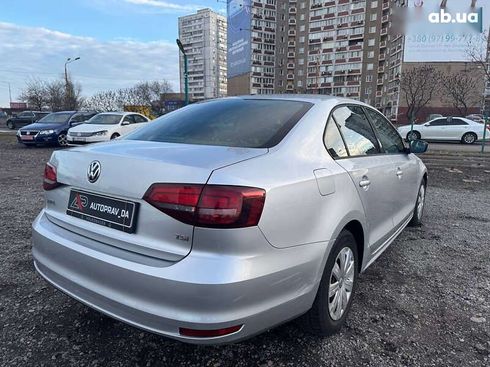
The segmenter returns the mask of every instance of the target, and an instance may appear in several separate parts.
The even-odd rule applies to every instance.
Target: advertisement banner
[[[410,0],[408,6],[405,22],[405,43],[404,62],[461,62],[468,61],[467,51],[469,46],[476,47],[485,47],[483,40],[483,33],[489,31],[490,19],[488,12],[489,6],[484,6],[483,0]]]
[[[228,78],[229,78],[250,72],[251,68],[251,0],[227,0],[228,20]]]

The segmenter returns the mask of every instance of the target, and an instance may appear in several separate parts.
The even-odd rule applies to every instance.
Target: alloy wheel
[[[66,146],[67,144],[67,139],[65,134],[60,134],[58,137],[58,142],[60,146]]]
[[[476,140],[474,135],[470,133],[468,134],[467,134],[462,138],[464,138],[464,142],[468,144],[471,144],[475,142],[475,140]]]
[[[329,286],[328,303],[329,313],[331,318],[336,321],[342,318],[349,303],[350,298],[352,294],[354,283],[355,261],[354,255],[352,251],[349,247],[344,247],[338,254],[331,272]]]

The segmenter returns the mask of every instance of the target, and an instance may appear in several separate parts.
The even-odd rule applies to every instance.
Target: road
[[[477,143],[469,145],[462,144],[458,142],[450,143],[443,143],[429,142],[429,151],[437,151],[460,152],[481,152],[481,143]],[[490,141],[485,142],[485,151],[490,153]]]
[[[44,164],[52,153],[53,148],[25,148],[15,143],[15,137],[0,135],[0,337],[0,366],[195,366],[264,367],[283,366],[486,366],[490,365],[490,156],[476,153],[429,153],[422,156],[429,169],[429,178],[424,225],[416,228],[407,228],[370,268],[360,276],[356,296],[346,325],[339,334],[324,339],[312,336],[295,322],[290,322],[239,344],[215,347],[201,347],[184,344],[128,326],[103,315],[79,303],[52,287],[37,275],[33,267],[30,242],[31,234],[30,225],[44,204],[41,182]]]

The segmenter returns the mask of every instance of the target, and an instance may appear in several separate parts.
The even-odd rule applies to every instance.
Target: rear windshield
[[[39,123],[60,123],[58,124],[66,123],[70,118],[73,114],[74,113],[52,113],[36,121]]]
[[[122,115],[120,114],[98,114],[93,117],[89,120],[84,123],[88,124],[117,124],[120,122]]]
[[[255,148],[268,148],[278,144],[310,108],[313,104],[299,101],[242,99],[217,100],[191,105],[182,109],[172,112],[157,119],[147,126],[129,135],[126,139],[174,143]]]

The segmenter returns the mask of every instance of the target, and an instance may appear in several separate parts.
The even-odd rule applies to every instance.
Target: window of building
[[[371,8],[377,8],[378,6],[378,2],[377,0],[375,1],[371,1]]]
[[[367,63],[367,68],[365,69],[369,70],[373,70],[374,66],[374,64],[373,63],[369,63],[368,65]]]
[[[372,82],[373,78],[373,75],[367,75],[366,78],[366,82]]]
[[[372,21],[376,21],[377,19],[377,13],[373,13],[372,15],[371,13],[370,20]]]
[[[369,39],[368,42],[368,46],[375,46],[375,39]]]
[[[303,32],[305,31],[305,25],[301,25],[300,27],[300,31]]]
[[[367,57],[369,58],[373,58],[374,56],[374,51],[370,51],[367,53]]]
[[[369,27],[369,33],[376,33],[376,26],[371,26],[373,27]]]

